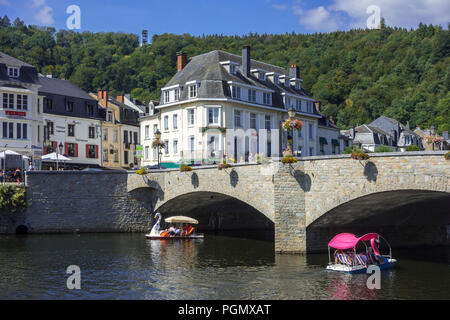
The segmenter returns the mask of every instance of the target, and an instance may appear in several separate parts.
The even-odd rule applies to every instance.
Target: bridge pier
[[[293,164],[280,165],[278,171],[274,176],[274,214],[275,236],[275,251],[279,253],[306,253],[306,222],[305,199],[305,187],[307,187],[309,177],[303,173],[304,164],[301,162]]]

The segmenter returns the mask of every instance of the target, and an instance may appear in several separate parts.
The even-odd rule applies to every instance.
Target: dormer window
[[[167,91],[164,91],[164,103],[169,103],[170,101],[170,93],[167,89]]]
[[[195,85],[190,85],[189,88],[189,98],[196,98],[197,96],[197,84],[193,84]]]
[[[279,83],[279,76],[278,75],[274,75],[274,83],[278,85]]]
[[[230,73],[232,74],[236,74],[236,66],[234,65],[230,65]]]
[[[19,77],[19,68],[17,67],[8,67],[8,75],[9,77],[13,77],[15,78]]]
[[[179,101],[180,97],[180,89],[175,89],[174,91],[174,95],[175,101]]]
[[[261,71],[259,72],[258,73],[258,79],[264,81],[265,81],[265,73]]]

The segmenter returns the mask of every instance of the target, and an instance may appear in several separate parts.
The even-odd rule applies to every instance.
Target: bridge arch
[[[350,232],[360,235],[370,232],[378,232],[391,242],[391,246],[431,245],[435,244],[450,243],[450,217],[447,212],[450,207],[450,193],[445,191],[423,190],[406,190],[402,189],[370,193],[350,200],[340,204],[325,213],[306,226],[307,252],[318,252],[327,250],[327,244],[332,237],[338,233],[345,232]]]
[[[257,229],[274,230],[274,222],[265,214],[253,206],[235,197],[223,193],[207,191],[196,191],[182,194],[158,203],[155,208],[155,212],[160,212],[165,217],[176,215],[186,215],[194,218],[199,221],[199,229],[206,231],[246,230]]]

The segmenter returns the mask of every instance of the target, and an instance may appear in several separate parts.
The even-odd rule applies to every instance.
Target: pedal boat
[[[155,218],[158,218],[150,233],[145,235],[147,239],[156,240],[181,240],[186,239],[184,240],[195,239],[203,239],[205,234],[199,234],[195,233],[195,228],[190,225],[193,224],[197,225],[199,223],[198,220],[189,217],[181,216],[173,216],[165,219],[164,221],[167,223],[171,223],[175,224],[186,225],[186,234],[181,236],[175,235],[171,235],[164,230],[160,231],[160,222],[162,217],[160,213],[156,213]]]
[[[378,267],[382,270],[393,268],[398,260],[392,258],[392,251],[388,242],[377,233],[368,233],[359,238],[350,233],[342,233],[337,235],[329,242],[328,246],[329,262],[326,268],[328,270],[349,273],[366,273],[368,268],[372,266]],[[389,255],[381,255],[376,243],[382,238],[389,248]],[[366,254],[356,253],[356,247],[359,243],[363,243],[366,249]],[[331,260],[331,255],[330,248],[335,249],[334,256],[335,260],[334,264]],[[377,264],[370,262],[372,260],[377,260]],[[370,247],[364,242],[366,241],[370,242]],[[344,254],[343,249],[348,252]]]

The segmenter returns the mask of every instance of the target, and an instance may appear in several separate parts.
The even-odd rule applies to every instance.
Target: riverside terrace
[[[264,165],[235,165],[231,168],[220,170],[215,167],[199,167],[188,173],[175,170],[154,171],[143,176],[130,172],[29,172],[27,179],[27,198],[31,205],[23,214],[0,214],[0,233],[14,233],[18,227],[31,233],[93,232],[148,232],[153,224],[153,212],[161,212],[165,217],[176,214],[192,216],[201,222],[197,228],[202,231],[215,230],[256,229],[273,231],[276,252],[298,253],[326,250],[326,244],[333,235],[341,231],[360,233],[379,232],[386,236],[393,246],[428,244],[448,244],[450,237],[450,217],[447,212],[450,205],[450,161],[445,160],[443,152],[372,153],[367,161],[352,160],[348,155],[300,158],[297,163],[289,165],[276,162]]]

